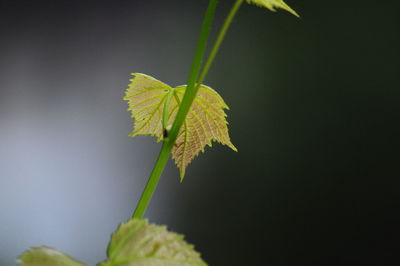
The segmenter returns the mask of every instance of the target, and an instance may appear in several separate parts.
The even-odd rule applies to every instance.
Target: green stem
[[[233,20],[244,0],[237,0],[232,8],[229,13],[223,25],[215,43],[212,49],[200,74],[199,78],[197,82],[198,86],[200,86],[203,82],[213,62],[218,51]]]
[[[187,104],[188,99],[185,100],[185,97],[188,98],[187,93],[193,91],[196,80],[200,71],[201,64],[204,54],[213,18],[214,18],[217,2],[219,0],[210,0],[204,19],[194,58],[189,77],[188,84],[184,98],[182,102],[173,126],[170,131],[169,136],[163,143],[160,153],[148,181],[135,210],[132,218],[142,218],[143,215],[147,207],[161,175],[164,169],[176,139],[180,128],[185,118],[187,113],[181,113],[182,106],[186,106],[188,111],[192,102],[191,100],[189,104]],[[178,116],[180,117],[178,124],[177,122]]]
[[[164,140],[163,145],[158,158],[145,188],[133,215],[133,218],[141,218],[143,215],[147,207],[161,175],[164,169],[176,140],[179,131],[184,121],[194,99],[212,64],[232,21],[244,0],[237,0],[232,8],[225,21],[222,28],[201,72],[200,72],[201,62],[203,58],[210,29],[215,12],[217,0],[210,0],[203,23],[195,55],[184,96],[177,114],[171,129],[168,133],[168,137]],[[165,129],[167,125],[167,112],[169,103],[166,102],[164,108],[163,123]],[[170,101],[170,95],[168,95]]]
[[[159,155],[145,188],[143,192],[136,208],[133,215],[133,218],[142,218],[145,211],[152,197],[152,195],[156,188],[160,177],[163,171],[168,160],[169,156],[171,150],[167,146],[167,142],[163,142],[163,144]]]
[[[183,99],[174,122],[168,136],[170,142],[175,143],[178,133],[184,121],[194,99],[211,66],[229,28],[237,12],[244,1],[245,0],[237,0],[230,11],[226,19],[220,32],[214,45],[198,78],[197,82],[190,79],[189,80]]]

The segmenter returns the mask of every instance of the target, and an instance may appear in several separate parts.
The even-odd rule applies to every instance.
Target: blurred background
[[[399,185],[393,181],[399,178],[399,84],[399,3],[391,1],[303,1],[287,0],[302,18],[298,19],[283,11],[273,13],[255,6],[244,5],[235,20],[205,83],[218,91],[232,109],[228,113],[231,138],[239,153],[217,144],[200,156],[188,167],[184,182],[180,184],[178,171],[170,161],[146,214],[151,222],[168,225],[171,230],[185,234],[211,265],[398,265]],[[132,72],[146,73],[173,86],[186,83],[202,19],[208,1],[158,0],[137,1],[133,0],[94,1],[84,0],[0,0],[0,266],[15,265],[15,258],[29,247],[44,245],[55,247],[90,265],[106,259],[105,252],[110,235],[118,225],[130,217],[158,154],[161,145],[149,137],[128,137],[133,123],[122,98]],[[212,38],[216,34],[234,0],[220,0]]]

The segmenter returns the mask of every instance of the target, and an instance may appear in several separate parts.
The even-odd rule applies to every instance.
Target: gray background
[[[284,12],[272,13],[254,6],[244,5],[237,16],[205,83],[218,90],[232,110],[228,112],[231,139],[240,152],[234,152],[217,144],[200,156],[188,167],[185,181],[180,185],[178,171],[170,161],[146,215],[152,223],[166,224],[173,230],[185,234],[211,265],[398,265],[398,208],[399,148],[398,144],[399,100],[398,81],[399,59],[399,6],[397,2],[355,1],[292,1],[287,2],[302,15],[300,20]],[[128,138],[133,124],[121,99],[132,71],[149,74],[173,86],[185,84],[207,0],[85,1],[72,0],[2,1],[0,6],[0,266],[15,265],[15,257],[29,247],[43,245],[53,246],[91,265],[105,259],[105,251],[111,232],[131,215],[161,146],[149,137]],[[221,0],[213,32],[214,37],[233,1]]]

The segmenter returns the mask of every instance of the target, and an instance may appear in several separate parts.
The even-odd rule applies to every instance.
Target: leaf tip
[[[180,183],[182,183],[185,175],[185,169],[184,168],[180,170]]]
[[[230,147],[233,151],[238,152],[238,149],[232,144]]]
[[[295,16],[299,18],[300,18],[299,14],[295,11],[288,5],[282,0],[247,0],[248,3],[250,3],[254,4],[258,6],[264,7],[274,12],[275,12],[277,7],[278,8],[285,10]]]
[[[233,150],[233,151],[238,152],[238,150],[229,139],[228,142],[225,142],[222,144],[226,145]]]
[[[293,15],[298,18],[301,18],[299,14],[295,11],[289,7],[289,9],[286,9],[287,11]]]

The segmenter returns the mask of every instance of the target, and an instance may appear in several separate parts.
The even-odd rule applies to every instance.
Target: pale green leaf
[[[211,88],[205,85],[201,85],[196,97],[193,102],[190,110],[180,131],[172,152],[172,156],[180,171],[181,180],[184,177],[186,166],[198,155],[200,151],[204,152],[205,145],[212,146],[212,141],[216,141],[229,147],[235,151],[237,150],[230,140],[228,132],[225,109],[229,109],[219,94]],[[180,86],[175,89],[177,97],[181,100],[187,87],[185,86]]]
[[[197,95],[180,130],[174,147],[172,151],[172,156],[176,164],[180,170],[181,179],[183,179],[187,165],[198,155],[200,151],[204,151],[206,145],[212,146],[212,141],[216,141],[229,147],[236,151],[236,149],[230,140],[224,109],[229,109],[219,94],[211,88],[201,84]],[[124,98],[128,103],[129,108],[135,121],[134,130],[130,136],[141,135],[151,135],[156,137],[159,142],[163,137],[163,129],[162,125],[163,109],[167,95],[173,88],[147,75],[143,74],[135,73]],[[168,125],[172,124],[176,116],[181,101],[186,90],[186,86],[180,86],[173,89],[173,96],[169,105],[168,114]]]
[[[167,231],[166,227],[152,224],[148,224],[147,220],[134,218],[125,223],[121,224],[117,230],[112,236],[107,250],[108,260],[99,265],[104,266],[193,266],[206,266],[207,264],[200,258],[200,254],[195,251],[192,245],[190,245],[184,240],[182,235]]]
[[[23,253],[17,260],[18,265],[23,266],[81,266],[86,265],[70,257],[55,249],[48,247],[42,246],[44,247],[39,247],[33,248]]]
[[[290,7],[282,0],[245,0],[249,3],[250,3],[263,7],[270,9],[272,11],[276,11],[276,7],[277,8],[283,9],[298,17],[300,16]]]
[[[131,82],[126,92],[124,99],[128,101],[128,110],[131,111],[132,116],[135,120],[134,129],[130,136],[143,135],[147,135],[156,136],[158,141],[162,140],[163,134],[163,130],[161,121],[163,116],[163,107],[168,93],[171,89],[171,87],[147,75],[139,73],[133,73],[134,78],[130,80]],[[171,106],[176,105],[175,99],[171,99]]]

